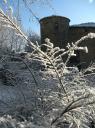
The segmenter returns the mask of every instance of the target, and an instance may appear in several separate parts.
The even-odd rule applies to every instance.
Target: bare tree
[[[33,41],[35,45],[36,41],[40,46],[41,42],[40,37],[37,33],[33,32],[29,32],[28,37],[28,38],[32,43]],[[27,44],[25,47],[25,51],[30,52],[32,51],[32,49],[30,45],[31,44]]]

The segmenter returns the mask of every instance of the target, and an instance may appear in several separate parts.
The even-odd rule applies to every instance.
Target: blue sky
[[[31,9],[36,16],[40,19],[46,16],[54,15],[58,15],[67,17],[71,20],[70,24],[72,25],[73,24],[78,24],[88,22],[95,22],[95,0],[51,0],[49,1],[51,2],[47,3],[47,0],[46,0],[46,2],[41,3],[41,4],[38,2],[36,2],[30,6]],[[25,29],[26,30],[30,30],[34,31],[38,33],[40,33],[40,24],[38,22],[29,11],[29,10],[26,9],[24,5],[22,5],[21,1],[23,0],[19,0],[20,2],[20,12],[22,23]],[[10,0],[12,5],[13,6],[15,2],[16,1],[17,4],[17,0],[11,0]],[[17,12],[17,8],[16,9],[15,7],[14,12]],[[45,0],[42,0],[44,1],[45,1]],[[0,0],[1,1],[3,0]]]

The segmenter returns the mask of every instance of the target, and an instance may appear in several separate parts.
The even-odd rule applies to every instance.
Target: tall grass
[[[50,123],[51,127],[54,125],[58,126],[60,123],[61,122],[65,125],[66,122],[69,126],[69,128],[74,127],[80,128],[79,127],[83,128],[90,127],[90,120],[94,122],[93,115],[95,114],[94,111],[95,96],[94,91],[95,89],[88,86],[87,87],[87,82],[81,73],[76,74],[76,76],[70,81],[63,80],[66,78],[65,75],[65,70],[67,69],[67,65],[71,57],[77,55],[73,52],[76,50],[81,50],[85,52],[85,53],[89,53],[88,52],[87,46],[83,47],[78,46],[81,45],[82,41],[87,39],[90,38],[95,38],[95,34],[94,33],[90,33],[83,37],[79,40],[74,43],[70,44],[68,43],[66,47],[67,47],[67,51],[66,49],[62,49],[58,47],[54,47],[53,43],[50,42],[50,39],[45,39],[46,44],[39,45],[36,41],[36,44],[35,44],[28,39],[28,38],[14,22],[6,15],[5,15],[3,11],[1,9],[0,14],[0,21],[4,22],[4,24],[6,27],[10,27],[15,30],[17,34],[26,40],[32,48],[33,50],[31,54],[31,58],[40,61],[42,61],[47,69],[50,69],[53,73],[54,71],[59,82],[58,91],[54,92],[51,93],[51,96],[47,96],[47,102],[49,102],[51,100],[53,103],[53,105],[49,104],[48,108],[51,121]],[[34,78],[34,80],[36,79],[29,67],[26,65]],[[42,46],[46,47],[46,51],[42,51],[41,48]],[[67,56],[67,58],[65,62],[64,63],[63,59],[66,54]],[[52,108],[52,111],[50,111],[49,107]],[[35,82],[37,86],[38,86],[36,82]]]

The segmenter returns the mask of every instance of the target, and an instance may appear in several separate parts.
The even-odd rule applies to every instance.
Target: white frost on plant
[[[45,40],[46,44],[48,42],[50,42],[50,40],[51,39],[47,38]]]
[[[85,47],[78,47],[78,50],[82,50],[86,53],[88,53],[88,49],[86,45]]]
[[[93,95],[95,95],[95,89],[94,88],[90,89],[92,88],[88,88],[89,93]]]
[[[3,13],[3,11],[0,7],[0,12]]]
[[[75,55],[74,50],[70,52],[71,56],[76,56],[76,53]]]
[[[54,46],[53,43],[51,43],[49,38],[46,38],[45,41],[51,48],[51,50]]]
[[[92,39],[95,38],[95,33],[88,33],[88,37]]]
[[[7,1],[7,0],[3,0],[3,1],[6,5]]]

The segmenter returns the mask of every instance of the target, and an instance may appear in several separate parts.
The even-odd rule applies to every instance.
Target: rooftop
[[[89,22],[87,23],[83,23],[79,24],[71,25],[71,27],[95,27],[95,22]]]

